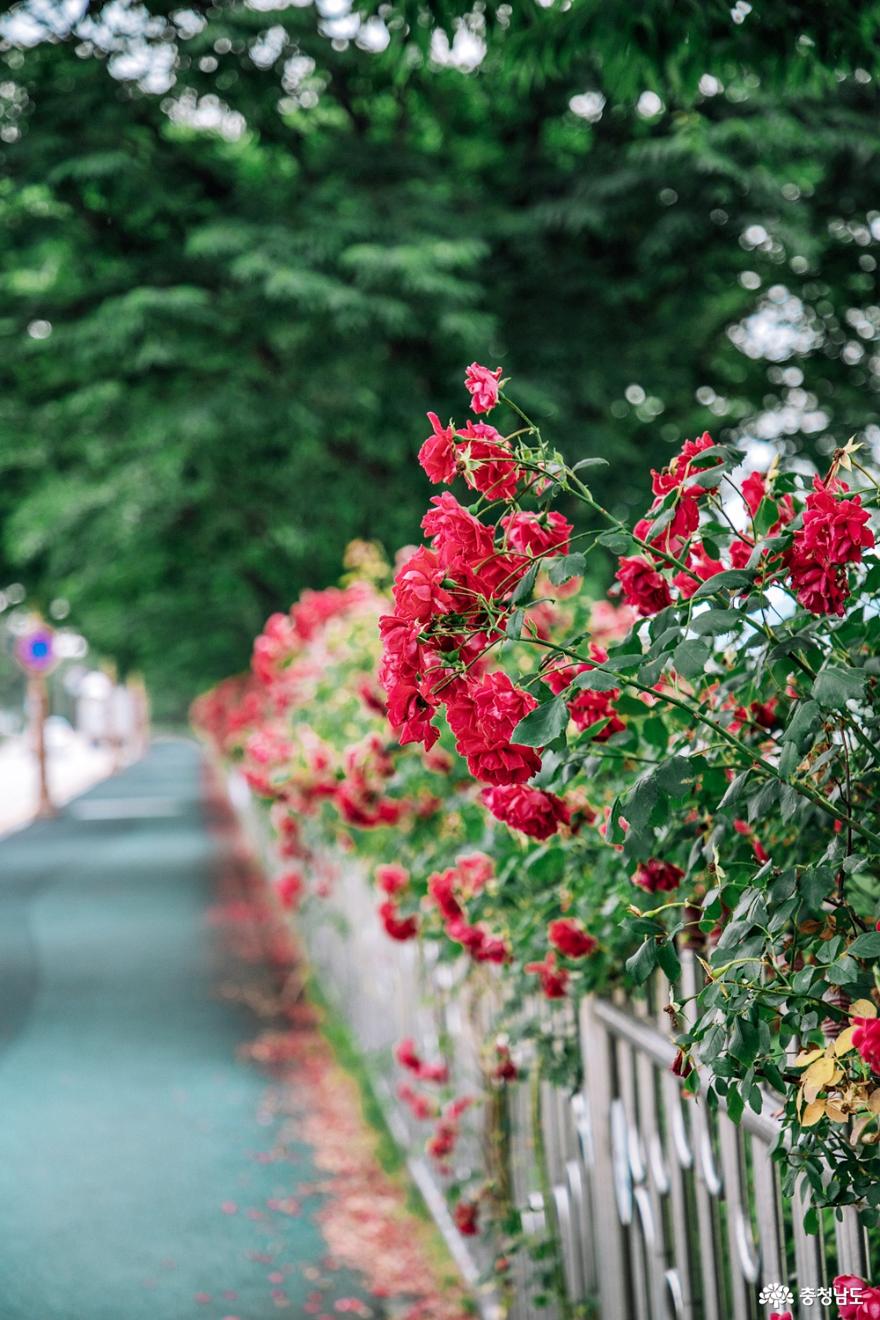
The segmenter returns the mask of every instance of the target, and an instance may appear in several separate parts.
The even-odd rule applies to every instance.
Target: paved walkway
[[[0,843],[0,1316],[8,1320],[261,1320],[271,1316],[385,1315],[356,1272],[328,1263],[321,1223],[320,1175],[312,1147],[278,1130],[282,1120],[266,1099],[267,1077],[241,1056],[241,1047],[260,1030],[249,1007],[217,989],[229,966],[217,924],[207,920],[234,840],[211,828],[203,798],[199,752],[190,742],[171,741],[156,746],[146,759],[72,803],[56,821],[38,823]]]

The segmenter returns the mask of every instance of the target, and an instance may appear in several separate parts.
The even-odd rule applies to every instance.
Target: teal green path
[[[200,750],[181,740],[158,743],[143,761],[93,789],[54,821],[40,822],[0,843],[0,1320],[265,1320],[270,1317],[337,1315],[334,1299],[363,1295],[356,1280],[341,1271],[313,1280],[327,1250],[313,1216],[320,1199],[306,1187],[317,1175],[308,1148],[288,1141],[282,1161],[262,1162],[277,1140],[278,1121],[263,1105],[268,1080],[235,1053],[258,1029],[249,1011],[216,995],[224,970],[217,932],[207,919],[230,840],[211,830],[210,808],[202,799]],[[304,1183],[303,1213],[293,1218],[266,1210],[268,1200],[296,1195]]]

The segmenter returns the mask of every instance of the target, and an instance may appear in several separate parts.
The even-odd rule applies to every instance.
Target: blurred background
[[[75,650],[53,677],[53,709],[76,729],[78,682],[112,660],[111,684],[142,672],[159,719],[181,719],[193,694],[247,661],[251,640],[267,613],[338,576],[342,548],[354,537],[380,538],[390,550],[413,539],[430,490],[414,458],[425,433],[424,410],[464,417],[463,369],[472,359],[504,367],[520,400],[571,458],[598,453],[613,461],[599,495],[621,515],[643,508],[648,467],[660,465],[685,436],[703,432],[758,449],[762,467],[781,446],[815,463],[852,434],[880,448],[876,401],[880,366],[878,93],[880,5],[556,0],[356,3],[346,0],[216,0],[212,3],[25,0],[3,8],[0,24],[0,575],[9,649],[23,611],[54,616]],[[24,682],[10,662],[0,681],[0,734],[21,730]]]

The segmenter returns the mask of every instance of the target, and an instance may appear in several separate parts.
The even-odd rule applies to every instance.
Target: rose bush
[[[444,426],[435,414],[418,459],[434,485],[461,483],[465,504],[449,489],[433,496],[421,525],[426,543],[401,551],[388,592],[384,566],[371,547],[355,546],[342,589],[304,595],[287,616],[273,616],[255,646],[252,673],[201,698],[193,714],[226,754],[238,756],[253,790],[269,802],[282,853],[302,866],[303,888],[287,882],[296,902],[332,884],[333,851],[353,847],[373,870],[379,916],[392,940],[430,939],[494,986],[502,1008],[486,1050],[486,1087],[504,1086],[533,1061],[561,1082],[575,1086],[581,1065],[573,1037],[549,1043],[527,1006],[536,992],[558,1001],[619,985],[634,994],[662,992],[678,1049],[675,1067],[685,1092],[738,1118],[778,1097],[786,1189],[804,1174],[812,1187],[811,1229],[821,1206],[859,1204],[867,1223],[877,1223],[880,1072],[878,884],[880,739],[880,576],[872,528],[880,487],[853,442],[835,451],[825,472],[807,472],[805,463],[746,472],[741,454],[703,434],[649,476],[645,514],[631,530],[593,498],[587,480],[598,457],[569,464],[507,394],[500,372],[472,364],[466,376],[474,413],[512,416],[507,433],[484,421]],[[437,1091],[401,1091],[412,1110],[435,1122],[434,1151],[446,1157],[468,1099],[445,1095],[442,1060],[429,1078],[409,1059],[403,1067]],[[461,1231],[474,1233],[490,1218],[492,1188],[457,1188]],[[616,556],[610,600],[591,600],[583,581]],[[684,953],[700,975],[682,982]]]

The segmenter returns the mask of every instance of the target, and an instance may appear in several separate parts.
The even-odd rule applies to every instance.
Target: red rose
[[[471,406],[474,412],[478,414],[489,412],[498,404],[499,383],[503,371],[500,367],[493,371],[475,362],[470,364],[466,370],[465,384],[472,397]]]
[[[382,615],[379,620],[379,629],[383,647],[383,651],[378,673],[379,681],[386,691],[401,681],[414,682],[420,670],[423,660],[419,640],[420,628],[414,620],[395,615]]]
[[[508,826],[534,838],[545,839],[557,832],[560,825],[569,823],[569,812],[564,800],[544,791],[523,785],[505,784],[483,790],[482,799],[493,815]]]
[[[661,497],[673,489],[683,487],[692,475],[692,464],[704,451],[712,447],[714,443],[708,432],[704,432],[697,440],[686,440],[680,452],[667,467],[660,472],[652,471],[652,489],[654,494]],[[692,488],[694,494],[701,494],[705,493],[701,487]],[[712,465],[722,461],[717,457]]]
[[[438,416],[432,412],[427,413],[434,434],[425,440],[419,451],[418,460],[431,482],[435,484],[450,483],[455,478],[457,459],[453,426],[441,427]]]
[[[850,589],[844,565],[861,561],[863,550],[874,546],[875,538],[869,526],[870,514],[862,507],[860,496],[844,499],[837,498],[839,490],[844,489],[838,481],[826,484],[816,476],[813,491],[807,499],[801,528],[795,531],[792,544],[786,558],[797,600],[813,614],[844,614]]]
[[[535,557],[552,551],[562,556],[569,552],[573,527],[563,515],[555,511],[547,513],[519,512],[509,515],[500,521],[504,528],[508,545],[517,552]]]
[[[654,615],[671,603],[671,594],[668,583],[651,563],[643,556],[620,557],[616,577],[621,584],[625,601],[634,607],[644,617]]]
[[[488,424],[468,422],[465,428],[458,431],[458,461],[462,468],[464,479],[468,485],[493,499],[508,501],[515,497],[521,474],[509,447],[497,430]]]
[[[862,1294],[857,1314],[858,1320],[880,1320],[880,1288],[871,1287],[866,1289]]]
[[[476,1202],[462,1200],[455,1205],[453,1213],[456,1226],[461,1234],[465,1236],[475,1236],[479,1230],[478,1217],[480,1208]]]
[[[841,1275],[834,1277],[833,1286],[836,1295],[840,1298],[847,1298],[847,1301],[838,1301],[838,1314],[839,1320],[862,1320],[861,1299],[869,1289],[865,1281],[854,1275]]]
[[[677,888],[684,874],[683,870],[674,864],[653,858],[646,862],[640,863],[633,878],[634,883],[650,893],[670,891]]]
[[[441,563],[447,570],[459,567],[474,568],[493,554],[494,540],[492,529],[479,521],[464,509],[450,492],[444,492],[430,500],[432,507],[423,518],[421,525],[427,536],[431,538]]]
[[[709,556],[702,544],[698,542],[692,545],[687,560],[689,572],[679,571],[672,580],[684,599],[690,599],[702,583],[724,570],[724,563]]]
[[[814,491],[807,498],[802,528],[795,533],[795,541],[803,551],[818,559],[839,564],[861,562],[863,550],[874,546],[874,536],[869,526],[870,514],[861,504],[861,497],[857,495],[848,499],[837,499],[835,493],[817,477],[814,481]]]
[[[539,976],[544,995],[549,999],[565,998],[569,980],[569,973],[563,968],[557,968],[555,954],[551,951],[546,956],[545,961],[526,964],[524,971]]]
[[[502,1082],[510,1082],[518,1079],[518,1071],[512,1059],[509,1047],[499,1043],[496,1048],[497,1061],[492,1072],[493,1079]]]
[[[447,921],[461,919],[464,915],[463,910],[455,894],[456,882],[459,876],[454,868],[448,868],[442,872],[430,874],[427,884],[429,895]]]
[[[295,871],[288,871],[275,881],[275,891],[282,906],[287,909],[293,909],[298,907],[303,895],[305,887],[302,875]]]
[[[585,930],[578,920],[567,918],[561,918],[551,922],[548,927],[548,940],[558,951],[568,958],[577,959],[584,957],[594,952],[598,946],[596,939]]]
[[[403,1082],[397,1087],[397,1095],[406,1104],[415,1118],[420,1121],[425,1121],[435,1116],[436,1112],[436,1103],[433,1098],[418,1092],[407,1083]]]
[[[484,888],[494,873],[494,864],[492,858],[482,852],[476,851],[461,856],[457,859],[456,866],[462,881],[463,887],[473,894]]]
[[[388,689],[388,720],[397,733],[399,744],[422,743],[428,752],[439,737],[439,730],[431,723],[439,703],[424,696],[421,690],[412,683],[399,682]]]
[[[414,1041],[408,1036],[399,1041],[394,1050],[395,1059],[399,1065],[414,1073],[418,1073],[422,1065],[422,1061],[416,1050]]]
[[[603,719],[607,720],[606,725],[593,735],[595,742],[605,742],[616,733],[621,732],[626,728],[626,724],[619,716],[612,702],[619,696],[619,689],[614,688],[603,692],[584,689],[567,702],[569,712],[577,728],[582,731]],[[553,692],[559,695],[569,687],[578,674],[591,670],[595,665],[588,663],[554,665],[544,673],[544,680]],[[596,664],[604,664],[608,659],[608,653],[601,647],[591,642],[590,651]]]
[[[402,918],[398,915],[395,905],[390,900],[381,904],[378,910],[380,918],[387,934],[396,941],[403,942],[415,937],[418,932],[418,919],[414,916]]]
[[[852,1039],[855,1047],[863,1059],[867,1062],[874,1072],[880,1074],[880,1018],[872,1018],[856,1017],[854,1020],[855,1028]]]
[[[446,613],[452,605],[451,595],[440,586],[445,576],[445,570],[435,553],[426,547],[421,547],[412,554],[399,569],[394,580],[393,591],[397,617],[426,623],[433,615]]]
[[[409,873],[402,865],[392,863],[377,866],[375,873],[377,883],[382,890],[391,897],[407,887],[409,883]]]
[[[525,782],[540,769],[541,759],[536,749],[510,742],[510,736],[520,720],[539,704],[533,696],[514,685],[505,673],[498,671],[485,675],[478,681],[463,685],[448,699],[447,718],[454,735],[459,753],[467,759],[470,772],[476,778],[492,784],[508,784]]]

